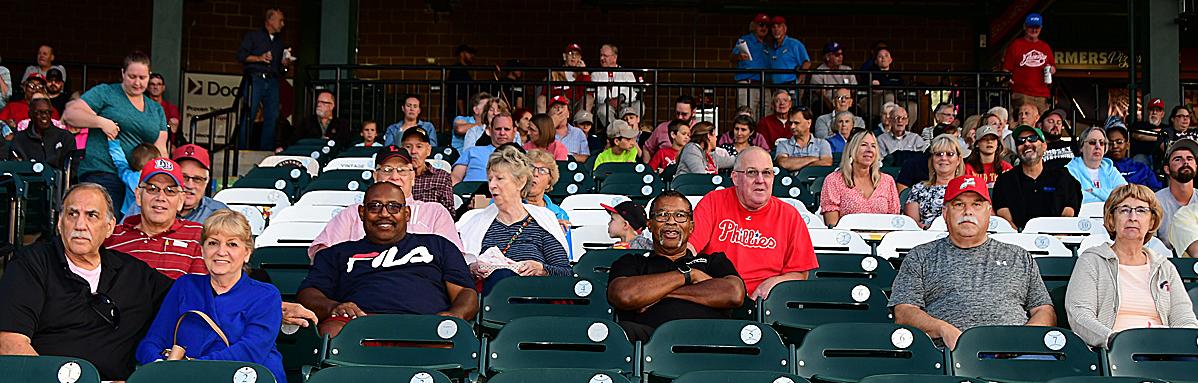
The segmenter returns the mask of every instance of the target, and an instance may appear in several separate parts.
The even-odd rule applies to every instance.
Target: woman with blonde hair
[[[903,208],[904,214],[914,219],[923,229],[927,229],[935,218],[942,214],[945,190],[949,181],[964,174],[964,167],[963,154],[955,137],[949,134],[941,134],[933,139],[930,148],[930,156],[928,160],[928,169],[929,179],[912,186],[908,200]]]
[[[861,131],[852,135],[847,144],[838,170],[831,173],[825,178],[820,198],[825,223],[830,226],[835,226],[842,217],[850,214],[867,213],[899,214],[899,200],[897,188],[892,177],[880,171],[881,165],[877,140],[873,133],[866,131]]]
[[[1146,245],[1161,225],[1163,210],[1151,189],[1141,185],[1127,184],[1114,189],[1104,204],[1103,226],[1114,241],[1086,249],[1078,256],[1066,291],[1065,306],[1070,327],[1088,344],[1094,347],[1106,347],[1112,335],[1124,330],[1143,327],[1171,327],[1198,328],[1192,304],[1176,269],[1165,254],[1158,254]]]

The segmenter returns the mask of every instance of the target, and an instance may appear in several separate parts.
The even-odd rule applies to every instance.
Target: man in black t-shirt
[[[478,301],[473,282],[461,253],[452,242],[438,235],[406,233],[411,210],[405,204],[406,197],[400,186],[387,182],[373,184],[367,191],[358,212],[363,219],[365,239],[341,243],[317,252],[307,278],[301,284],[297,299],[320,318],[319,332],[335,337],[352,318],[372,314],[434,314],[471,320],[477,311]]]
[[[1044,157],[1046,146],[1044,135],[1039,130],[1026,125],[1021,125],[1014,129],[1012,134],[1016,146],[1015,150],[1020,159],[1020,166],[998,175],[993,191],[993,206],[997,215],[1005,219],[1017,228],[1023,228],[1030,219],[1043,216],[1052,217],[1075,217],[1081,205],[1081,187],[1077,180],[1063,167],[1052,167],[1045,164]]]
[[[664,323],[676,319],[730,319],[732,309],[741,306],[746,294],[743,280],[739,277],[731,261],[722,253],[693,255],[687,248],[688,239],[694,228],[693,211],[687,198],[675,191],[668,191],[655,198],[650,211],[649,228],[653,235],[654,247],[651,253],[624,255],[612,265],[609,274],[608,300],[617,311],[617,319],[631,340],[647,341],[654,329]]]

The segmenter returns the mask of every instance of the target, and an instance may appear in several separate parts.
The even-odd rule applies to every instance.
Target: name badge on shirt
[[[173,246],[186,248],[188,245],[186,241],[180,240],[173,240],[172,243]]]

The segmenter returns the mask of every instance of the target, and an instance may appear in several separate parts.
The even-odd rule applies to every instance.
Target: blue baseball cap
[[[1025,26],[1032,27],[1042,27],[1043,21],[1042,16],[1037,13],[1031,13],[1026,16],[1025,21]]]
[[[833,41],[826,44],[823,51],[825,54],[832,53],[839,53],[843,51],[842,46],[837,42]]]

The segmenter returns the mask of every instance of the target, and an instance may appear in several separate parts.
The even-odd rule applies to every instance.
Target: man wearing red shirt
[[[732,175],[734,187],[708,193],[697,205],[694,214],[694,230],[688,241],[697,252],[707,254],[722,252],[730,259],[745,283],[745,289],[751,299],[766,298],[773,287],[783,281],[808,279],[808,271],[816,269],[818,265],[808,230],[802,218],[794,207],[772,196],[773,166],[769,153],[761,148],[751,147],[739,153]]]
[[[792,100],[790,95],[785,89],[780,89],[774,92],[772,105],[774,113],[761,119],[758,123],[757,131],[764,136],[771,149],[778,139],[790,137],[792,133],[788,128],[784,126],[788,118],[788,114],[792,105]]]
[[[164,78],[160,73],[151,73],[148,82],[147,91],[148,96],[163,107],[164,113],[167,121],[169,138],[168,141],[172,148],[180,146],[186,143],[185,139],[180,130],[180,113],[178,107],[171,103],[164,97],[166,89]]]
[[[165,158],[155,158],[146,163],[142,170],[136,196],[136,200],[141,210],[141,214],[127,217],[124,222],[115,228],[112,235],[104,242],[104,247],[134,256],[173,280],[185,274],[208,274],[202,258],[200,239],[202,227],[199,223],[177,218],[178,213],[183,206],[182,173],[180,166],[173,161]]]
[[[1042,28],[1042,15],[1033,12],[1025,17],[1024,36],[1015,40],[1008,46],[1003,58],[1003,69],[1012,74],[1011,84],[1013,108],[1017,110],[1021,105],[1028,103],[1035,105],[1041,114],[1048,109],[1047,100],[1050,95],[1049,84],[1045,82],[1044,70],[1046,65],[1049,72],[1054,75],[1056,71],[1055,57],[1051,48],[1046,42],[1039,39]]]

